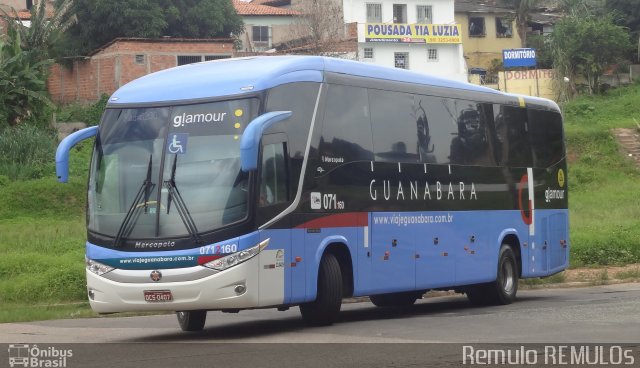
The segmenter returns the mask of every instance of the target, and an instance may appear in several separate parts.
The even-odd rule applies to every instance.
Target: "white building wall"
[[[461,81],[467,81],[467,71],[463,55],[462,44],[413,44],[393,43],[365,42],[366,6],[369,2],[382,4],[382,23],[393,23],[393,4],[405,4],[407,8],[407,24],[417,23],[417,5],[432,5],[433,24],[455,24],[454,11],[454,0],[343,0],[343,7],[345,23],[358,22],[358,60],[394,68],[394,52],[409,52],[409,69],[415,71]],[[430,48],[438,49],[438,61],[427,61],[427,50]],[[364,58],[364,48],[372,48],[375,56],[371,59]]]

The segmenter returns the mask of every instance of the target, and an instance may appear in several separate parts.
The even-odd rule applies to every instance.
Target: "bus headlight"
[[[87,270],[88,270],[100,276],[113,270],[114,270],[114,268],[92,260],[85,256],[85,262]]]
[[[260,253],[269,243],[269,238],[261,242],[255,246],[226,256],[212,261],[207,263],[203,264],[203,266],[214,269],[220,271],[224,270],[244,262],[252,258]]]

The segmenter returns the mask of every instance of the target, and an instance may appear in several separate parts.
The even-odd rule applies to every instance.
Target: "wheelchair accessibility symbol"
[[[174,133],[169,135],[168,144],[167,149],[169,153],[174,154],[185,154],[187,146],[188,134],[184,133]]]

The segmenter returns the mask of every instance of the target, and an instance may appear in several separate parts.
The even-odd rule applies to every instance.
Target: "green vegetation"
[[[3,303],[0,312],[0,323],[6,323],[38,320],[59,319],[89,317],[97,315],[90,308],[88,302],[74,302],[76,303],[41,305],[26,305],[22,303]]]
[[[640,83],[629,87],[612,90],[603,96],[593,97],[581,97],[569,103],[564,107],[566,132],[569,152],[569,181],[570,224],[572,249],[571,258],[571,266],[622,264],[640,262],[640,179],[640,170],[628,159],[622,156],[611,130],[615,128],[636,128],[634,118],[640,121],[640,105],[637,100],[640,95]]]
[[[0,322],[74,316],[76,312],[87,316],[86,307],[70,306],[47,306],[85,300],[84,279],[84,244],[86,236],[84,213],[86,198],[86,183],[91,145],[88,141],[72,151],[70,163],[70,183],[63,185],[56,181],[53,165],[54,155],[49,156],[46,165],[38,161],[24,162],[24,173],[45,168],[42,178],[26,180],[8,180],[5,173],[0,172],[0,192],[0,255],[0,311]],[[5,138],[6,130],[0,137]]]
[[[72,103],[57,110],[57,122],[85,122],[88,126],[97,125],[101,118],[109,98],[109,95],[103,94],[99,100],[91,105],[88,106],[82,103]]]
[[[86,55],[119,37],[159,38],[165,36],[191,38],[212,38],[216,37],[227,38],[241,33],[244,26],[231,1],[225,0],[114,0],[106,1],[84,0],[74,0],[69,10],[67,19],[77,19],[77,23],[71,26],[65,34],[63,42],[58,46],[60,56],[73,57]]]

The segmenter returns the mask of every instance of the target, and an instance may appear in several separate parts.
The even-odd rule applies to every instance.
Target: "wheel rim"
[[[514,273],[511,261],[507,261],[503,262],[502,267],[502,285],[503,289],[507,294],[511,294],[513,290],[515,282],[514,279]]]

